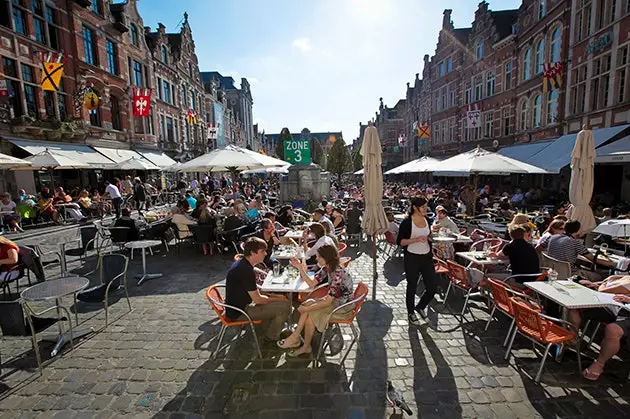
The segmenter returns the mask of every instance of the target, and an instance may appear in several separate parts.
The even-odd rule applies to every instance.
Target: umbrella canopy
[[[583,129],[578,133],[575,145],[571,155],[571,174],[569,194],[571,205],[566,216],[571,220],[576,220],[581,223],[580,234],[590,232],[596,225],[592,210],[589,204],[592,197],[594,182],[594,162],[596,155],[594,144],[594,138],[591,129]]]
[[[408,173],[421,173],[430,172],[440,161],[436,159],[426,156],[421,157],[421,158],[413,160],[402,165],[392,169],[384,173],[386,175]]]
[[[253,151],[232,145],[229,145],[224,148],[214,150],[207,154],[203,155],[183,164],[180,168],[180,171],[187,172],[226,171],[239,171],[281,166],[286,166],[287,162]]]
[[[355,175],[363,175],[364,173],[364,169],[361,169],[353,173]]]
[[[626,238],[630,237],[630,219],[623,219],[619,220],[610,220],[603,222],[593,229],[593,233],[603,234],[608,235],[614,238]]]
[[[166,172],[179,172],[182,165],[182,163],[178,163],[180,162],[176,163],[163,169],[162,170]]]
[[[130,158],[119,163],[112,167],[113,170],[121,170],[125,171],[138,170],[160,170],[162,169],[149,161],[145,159],[134,158]]]
[[[285,166],[281,166],[265,168],[248,170],[241,172],[241,174],[256,174],[265,173],[269,174],[273,173],[278,174],[284,174],[288,173],[288,170],[291,165],[292,164],[286,164]]]
[[[20,167],[29,167],[33,164],[31,162],[11,156],[0,153],[0,168],[5,169],[15,168]]]
[[[383,191],[383,185],[381,163],[381,145],[378,133],[375,127],[371,126],[366,129],[363,144],[361,150],[362,157],[363,155],[365,195],[365,210],[362,223],[362,227],[365,232],[371,235],[384,233],[388,227],[388,222],[382,205]]]
[[[546,174],[547,172],[543,169],[502,155],[497,153],[487,151],[478,147],[472,151],[465,152],[447,159],[439,163],[439,170],[433,170],[433,174],[437,176],[467,176],[476,174],[485,175],[504,175],[513,173],[532,174]]]
[[[30,167],[25,167],[26,170],[47,170],[82,169],[90,167],[89,164],[72,159],[63,155],[57,154],[47,149],[46,150],[24,159],[32,164]]]

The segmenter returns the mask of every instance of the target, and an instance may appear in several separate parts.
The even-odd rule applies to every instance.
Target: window
[[[476,59],[479,60],[483,59],[484,57],[484,43],[483,39],[481,39],[477,41],[476,46]]]
[[[28,115],[36,117],[39,115],[38,109],[39,109],[38,103],[37,88],[36,88],[33,68],[25,64],[21,64],[22,75],[22,79],[24,82],[24,93],[26,104],[26,110]]]
[[[116,75],[118,74],[117,55],[117,45],[113,42],[109,40],[106,40],[107,67],[110,73]]]
[[[467,81],[466,83],[465,90],[465,104],[469,104],[472,103],[472,86],[471,81]]]
[[[55,96],[54,92],[50,91],[43,91],[44,106],[45,112],[46,117],[51,118],[57,117],[56,116]]]
[[[193,90],[190,90],[190,109],[196,110],[196,98]]]
[[[493,138],[494,136],[494,111],[489,111],[484,114],[484,136],[488,138]]]
[[[609,88],[610,81],[611,59],[610,54],[606,54],[593,61],[593,76],[591,80],[592,84],[592,88],[591,109],[594,110],[605,109],[608,105]]]
[[[170,89],[170,85],[167,81],[163,81],[163,97],[165,102],[171,103],[171,96]]]
[[[455,83],[450,83],[448,87],[449,95],[449,101],[448,105],[449,107],[453,107],[456,105],[455,100]]]
[[[553,32],[551,38],[551,42],[550,61],[553,63],[561,61],[561,44],[562,28],[556,28]]]
[[[512,34],[518,34],[519,30],[519,28],[518,23],[513,23],[512,26]]]
[[[524,131],[528,129],[529,107],[528,101],[524,100],[521,105],[520,112],[520,131]]]
[[[33,22],[35,39],[39,42],[43,44],[47,44],[46,39],[46,30],[44,20],[44,10],[41,0],[31,0],[31,9],[33,13]]]
[[[192,77],[193,73],[193,69],[192,64],[189,60],[188,65],[188,72],[190,77]]]
[[[510,128],[511,122],[511,112],[509,106],[508,108],[504,108],[503,113],[503,132],[504,136],[508,136],[510,135],[511,127]]]
[[[615,20],[617,1],[615,0],[610,0],[609,17],[608,21],[611,23]]]
[[[445,69],[445,64],[443,61],[438,64],[438,77],[442,77],[446,74]]]
[[[475,101],[479,101],[483,99],[483,78],[481,75],[477,75],[474,80],[475,86]]]
[[[447,108],[447,88],[448,87],[444,86],[440,89],[440,109],[442,109],[442,110]]]
[[[523,60],[523,78],[522,76],[523,81],[529,80],[531,77],[531,50],[529,49],[524,53]]]
[[[545,47],[544,43],[544,39],[545,38],[541,39],[537,45],[535,59],[535,74],[540,74],[543,70],[543,66],[545,58],[545,52],[544,54]]]
[[[535,128],[537,128],[541,126],[542,122],[542,97],[541,95],[537,95],[534,100],[533,105],[534,103],[533,111],[534,109],[533,120],[533,124]]]
[[[573,76],[574,84],[571,88],[570,97],[571,95],[572,113],[575,114],[580,114],[584,112],[585,108],[586,88],[587,70],[586,63],[582,65],[573,69]]]
[[[493,72],[490,71],[486,73],[486,95],[487,97],[492,96],[495,94],[495,77]]]
[[[538,20],[542,20],[546,14],[546,0],[539,0],[538,9]]]
[[[89,64],[94,65],[98,65],[97,52],[96,39],[94,31],[83,25],[83,33],[84,55],[84,61]]]
[[[599,3],[599,7],[597,11],[596,10],[597,16],[596,22],[597,26],[597,30],[599,30],[605,26],[606,22],[606,0],[600,0]]]
[[[548,93],[547,110],[548,124],[552,124],[557,122],[558,120],[557,114],[558,110],[558,98],[559,94],[557,90],[554,90]]]
[[[120,110],[120,104],[118,98],[114,97],[115,96],[110,96],[110,107],[111,115],[112,129],[119,131],[122,131],[121,117]]]
[[[14,29],[17,33],[27,36],[28,34],[28,29],[26,21],[26,15],[25,10],[21,9],[21,4],[18,0],[13,0],[13,14],[12,12],[13,17]]]
[[[626,44],[625,46],[619,48],[618,52],[617,65],[617,73],[616,77],[617,85],[617,90],[618,94],[616,99],[616,103],[621,103],[626,101],[627,95],[628,84],[626,78],[628,75],[628,52],[630,45]],[[630,5],[630,2],[627,3]]]
[[[55,9],[49,6],[46,6],[46,19],[48,31],[48,36],[49,46],[54,49],[60,50],[61,48],[59,41],[59,27],[57,26],[56,13]]]
[[[160,115],[159,117],[160,133],[162,141],[166,141],[167,140],[166,136],[165,119],[163,115]]]
[[[448,73],[452,71],[452,58],[448,58],[446,61],[446,72]]]
[[[137,45],[138,37],[137,28],[135,24],[131,23],[130,26],[130,40],[132,45]]]
[[[64,122],[67,118],[66,97],[66,95],[62,94],[61,94],[59,90],[57,93],[57,102],[59,113],[59,119]]]
[[[161,50],[161,58],[162,62],[166,65],[168,65],[168,58],[167,49],[165,45],[162,45]]]
[[[188,106],[187,92],[187,88],[186,85],[182,85],[182,89],[181,104],[184,108]]]
[[[92,0],[92,11],[100,15],[104,14],[103,13],[101,0]]]
[[[511,89],[512,79],[512,65],[511,61],[507,61],[505,64],[505,72],[504,87],[504,91],[510,89]]]
[[[141,87],[145,84],[143,84],[143,79],[142,64],[137,61],[133,60],[133,81],[136,86]]]
[[[162,79],[158,77],[156,79],[156,88],[158,95],[158,99],[163,100],[162,87]]]

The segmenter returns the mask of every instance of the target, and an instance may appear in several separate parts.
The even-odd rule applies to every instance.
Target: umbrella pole
[[[375,301],[376,299],[376,288],[378,275],[377,272],[377,261],[376,257],[377,253],[376,244],[376,234],[372,234],[372,247],[373,269],[373,279],[372,296],[372,300]]]

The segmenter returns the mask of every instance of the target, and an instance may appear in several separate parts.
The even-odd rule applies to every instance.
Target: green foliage
[[[312,157],[311,155],[312,162],[321,166],[324,160],[324,151],[322,146],[319,141],[313,138],[311,140],[311,149]]]
[[[327,169],[329,172],[337,174],[339,176],[347,171],[351,170],[351,158],[350,153],[344,142],[343,138],[338,138],[334,143],[330,149],[327,160]]]
[[[361,169],[362,169],[363,165],[362,160],[363,160],[363,156],[361,156],[360,151],[361,150],[356,150],[352,155],[352,171],[355,172]]]
[[[280,134],[276,145],[275,152],[276,155],[278,159],[284,160],[284,142],[292,140],[292,137],[290,132],[288,128],[287,129],[286,127],[282,129]]]

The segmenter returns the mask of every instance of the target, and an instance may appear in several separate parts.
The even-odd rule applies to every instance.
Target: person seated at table
[[[339,241],[334,232],[330,230],[330,228],[328,224],[325,223],[321,225],[324,227],[324,228],[326,235],[332,239],[334,243],[334,244],[338,249],[339,245]]]
[[[316,262],[317,249],[327,244],[335,246],[335,244],[331,237],[327,235],[324,226],[320,223],[314,223],[304,230],[302,241],[302,245],[305,251],[305,256],[308,265],[314,265]],[[309,248],[309,240],[311,240],[311,234],[314,240],[313,244]]]
[[[598,273],[581,268],[577,264],[578,256],[582,256],[592,262],[594,261],[594,257],[585,246],[582,240],[578,239],[579,233],[581,226],[580,222],[576,220],[566,221],[564,234],[553,235],[541,240],[538,245],[547,252],[549,256],[560,261],[570,263],[572,273],[593,281],[598,281],[602,279]]]
[[[282,236],[284,236],[288,231],[289,230],[280,223],[277,221],[277,217],[275,213],[271,211],[268,211],[263,214],[263,218],[266,218],[270,220],[274,225],[276,234],[281,241],[282,241]]]
[[[171,215],[180,214],[187,214],[191,211],[190,206],[188,202],[184,199],[179,199],[181,200],[177,201],[176,205],[170,209],[170,213]]]
[[[521,189],[517,189],[515,194],[513,195],[512,196],[510,200],[512,204],[521,204],[523,200],[524,197],[523,196]]]
[[[212,203],[210,204],[210,208],[214,210],[218,210],[218,209],[223,206],[227,204],[226,203],[218,192],[213,195]]]
[[[396,221],[393,213],[391,212],[386,212],[386,216],[388,221],[388,227],[387,232],[392,238],[390,242],[395,243],[397,236],[398,238],[399,229],[399,225]]]
[[[343,215],[343,211],[338,207],[334,207],[332,211],[332,217],[333,225],[335,229],[335,231],[339,230],[345,227],[346,225],[345,217]]]
[[[82,222],[87,220],[87,218],[80,210],[80,206],[76,203],[72,202],[72,198],[63,191],[65,190],[61,187],[56,188],[56,193],[53,199],[54,205],[60,205],[67,215],[68,214],[76,221]]]
[[[274,246],[278,246],[280,243],[280,241],[276,234],[275,229],[275,225],[270,219],[266,218],[261,221],[260,226],[261,229],[255,233],[255,237],[257,237],[265,241],[267,245],[267,251],[266,256],[263,262],[269,270],[271,268],[274,261],[272,258],[273,250]]]
[[[252,320],[263,320],[264,336],[268,341],[278,341],[284,322],[292,310],[286,296],[275,294],[261,294],[257,287],[255,266],[263,262],[266,256],[267,246],[263,239],[252,237],[244,243],[243,256],[234,263],[228,272],[226,280],[226,291],[225,300],[226,304],[236,307],[246,312]],[[241,320],[245,317],[238,311],[226,308],[226,317],[233,321]]]
[[[187,225],[194,225],[198,223],[189,215],[190,209],[189,202],[185,199],[181,199],[177,205],[178,211],[172,214],[171,222],[175,224],[177,228],[179,234],[179,238],[182,239],[193,236],[189,229]]]
[[[325,214],[324,210],[320,208],[313,210],[312,218],[314,222],[323,223],[321,224],[325,223],[329,224],[331,231],[334,231],[334,226],[332,222]]]
[[[334,218],[333,212],[334,208],[332,203],[327,203],[324,208],[325,214],[326,217],[331,220]]]
[[[549,240],[550,235],[551,236],[564,234],[565,221],[558,219],[556,219],[551,222],[546,230],[538,241],[536,248],[537,251],[542,251],[544,250],[540,243]]]
[[[604,208],[602,211],[603,216],[601,217],[597,217],[596,219],[598,224],[600,224],[602,223],[610,220],[613,219],[612,214],[612,209],[610,208]]]
[[[92,201],[87,190],[84,189],[79,192],[79,196],[77,200],[77,204],[81,207],[82,212],[87,215],[91,214],[95,214],[96,216],[101,217],[102,213],[101,206],[96,203]]]
[[[350,301],[353,295],[353,281],[348,271],[341,266],[337,248],[331,245],[325,245],[318,248],[316,255],[317,263],[323,267],[322,272],[317,274],[311,279],[308,274],[308,269],[305,264],[295,259],[290,260],[291,265],[300,270],[301,277],[311,288],[321,282],[319,276],[325,273],[328,279],[329,289],[328,293],[324,298],[308,299],[297,308],[300,315],[295,331],[288,337],[277,342],[278,346],[283,349],[296,349],[286,354],[291,357],[312,353],[311,343],[315,330],[322,333],[326,330],[328,323],[331,318],[333,310]],[[334,319],[347,319],[355,308],[350,305],[335,313]],[[304,330],[304,341],[301,345],[301,336]]]
[[[200,199],[197,201],[197,205],[191,214],[191,218],[197,220],[197,224],[208,229],[207,234],[209,238],[213,238],[215,229],[217,225],[216,212],[208,207],[208,203],[206,199]],[[208,254],[212,255],[214,254],[213,247],[213,241],[203,242],[201,244],[204,255]]]
[[[256,220],[259,218],[260,214],[259,210],[258,210],[256,201],[254,200],[253,200],[249,202],[247,211],[246,212],[247,218],[251,221]]]
[[[114,222],[113,227],[124,227],[129,229],[127,233],[127,241],[135,241],[140,239],[141,235],[140,229],[137,224],[135,220],[131,216],[131,208],[126,207],[121,210],[121,216]]]
[[[362,229],[361,224],[362,211],[358,207],[358,202],[355,200],[350,201],[345,214],[346,223],[347,225],[346,230],[347,234],[357,234],[361,233]]]
[[[59,224],[60,215],[56,208],[54,207],[53,202],[53,196],[48,188],[44,188],[41,193],[41,198],[38,203],[41,215],[45,217],[50,217],[55,223]]]
[[[495,258],[502,259],[509,258],[510,264],[511,272],[506,274],[494,273],[489,274],[489,276],[502,279],[515,275],[536,274],[541,272],[538,254],[535,248],[531,243],[532,237],[531,227],[525,223],[520,225],[512,225],[510,228],[510,235],[512,240],[508,243],[498,252],[490,252],[489,256]],[[529,277],[524,279],[517,279],[514,281],[520,285],[525,282],[534,280]],[[509,285],[517,285],[513,283]]]
[[[29,194],[28,195],[24,189],[20,189],[18,195],[19,202],[17,203],[20,204],[27,205],[32,207],[36,205],[36,197],[33,195]]]
[[[17,267],[19,256],[19,246],[15,243],[3,236],[0,236],[0,281],[11,281],[17,279],[19,275],[19,270],[13,268]]]
[[[23,231],[19,224],[21,217],[16,211],[17,204],[12,200],[9,193],[3,193],[0,199],[0,209],[4,214],[1,215],[3,225],[8,225],[16,232]]]
[[[297,196],[292,205],[292,208],[295,209],[302,209],[305,207],[305,203],[304,199],[300,196]]]
[[[292,227],[295,222],[293,214],[293,208],[289,205],[284,205],[280,210],[278,214],[277,220],[283,227],[288,228]]]
[[[506,221],[511,222],[515,215],[515,212],[511,209],[511,205],[510,202],[506,199],[502,198],[500,203],[499,206],[500,210],[499,211],[499,215],[505,219]]]
[[[188,203],[190,208],[194,210],[196,207],[197,203],[197,199],[195,197],[194,198],[190,192],[188,192],[185,194],[185,198]]]
[[[439,205],[435,208],[437,217],[432,226],[432,230],[437,233],[443,228],[447,230],[447,232],[454,234],[459,234],[459,229],[455,223],[448,217],[446,209],[443,206]]]

